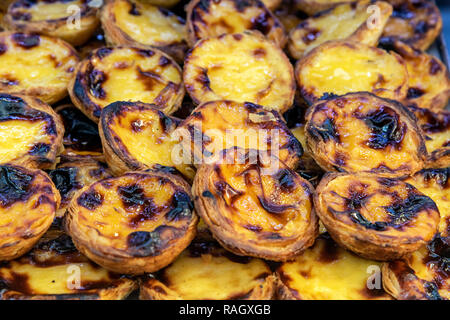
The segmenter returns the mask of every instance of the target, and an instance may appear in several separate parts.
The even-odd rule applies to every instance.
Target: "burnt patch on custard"
[[[102,48],[100,48],[95,51],[95,55],[100,59],[102,59],[106,57],[112,53],[113,51],[113,49],[112,48],[104,47]]]
[[[18,97],[12,96],[8,94],[0,94],[0,122],[12,120],[22,120],[31,121],[48,120],[52,117],[46,113],[39,110],[28,107],[27,103],[22,99]]]
[[[83,192],[77,200],[77,204],[91,211],[95,210],[97,208],[102,205],[103,201],[103,195],[95,191],[91,190],[86,190],[88,191]]]
[[[330,118],[328,118],[320,124],[315,124],[313,123],[309,126],[307,126],[308,133],[311,135],[314,140],[318,141],[322,140],[323,142],[334,141],[339,143],[340,141],[340,137],[338,132],[335,126],[334,120]]]
[[[11,36],[11,40],[17,45],[25,49],[32,49],[30,48],[36,47],[40,45],[40,36],[36,34],[15,33]]]
[[[131,6],[131,7],[128,12],[130,15],[139,16],[141,15],[140,11],[137,8],[136,4],[133,2],[129,2]]]
[[[442,71],[442,67],[441,67],[440,63],[438,63],[436,59],[432,58],[430,61],[429,71],[431,75],[435,75],[440,72]]]
[[[142,70],[138,65],[137,70],[137,78],[143,82],[145,86],[146,90],[151,91],[154,89],[155,85],[156,85],[163,82],[161,76],[156,73],[152,71],[146,71]]]
[[[354,113],[355,117],[364,121],[371,130],[371,136],[366,143],[370,148],[377,149],[384,149],[388,146],[391,146],[400,149],[402,141],[407,129],[406,125],[400,121],[399,116],[395,111],[390,108],[382,106],[378,109],[371,111],[367,115],[362,115],[358,113]]]
[[[99,99],[105,99],[106,97],[106,93],[102,87],[103,83],[107,80],[108,76],[102,71],[97,69],[94,69],[92,65],[90,69],[88,72],[88,77],[87,82],[89,89],[90,93],[95,97]]]
[[[418,123],[420,127],[424,132],[429,134],[438,133],[446,131],[450,129],[450,113],[444,111],[436,113],[428,109],[424,109],[415,107],[412,107],[412,110],[418,119]]]
[[[0,206],[3,208],[7,208],[17,202],[25,202],[37,191],[31,186],[33,185],[34,177],[31,175],[17,169],[13,167],[5,166],[0,166]]]
[[[84,115],[78,108],[72,107],[67,107],[57,112],[61,115],[65,130],[63,142],[66,147],[70,147],[76,150],[83,151],[89,150],[90,151],[101,151],[102,147],[97,124],[96,124]]]
[[[48,154],[51,149],[51,147],[49,144],[40,142],[33,145],[31,149],[30,149],[28,153],[31,155],[44,157],[47,153]],[[42,157],[42,161],[46,161],[46,159]]]
[[[276,173],[274,177],[278,182],[281,190],[286,193],[290,193],[294,191],[296,186],[293,175],[290,170],[286,169],[282,169]]]
[[[267,53],[265,49],[261,48],[260,48],[253,50],[253,54],[257,59],[261,59],[264,58]]]
[[[132,217],[129,222],[130,226],[135,227],[141,222],[148,220],[152,220],[156,218],[156,215],[160,212],[160,208],[154,203],[153,199],[146,196],[144,191],[140,185],[136,184],[125,186],[118,186],[118,193],[124,207],[128,212],[136,212],[137,214]]]
[[[132,252],[133,256],[141,257],[154,256],[160,253],[162,241],[161,242],[160,233],[156,232],[138,231],[132,233],[128,235],[127,239],[128,249]]]

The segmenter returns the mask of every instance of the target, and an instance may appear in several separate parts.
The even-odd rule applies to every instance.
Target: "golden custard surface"
[[[11,92],[32,88],[44,87],[66,87],[72,75],[74,68],[78,62],[70,47],[45,36],[26,36],[27,40],[34,43],[27,45],[30,47],[24,47],[19,44],[20,34],[0,33],[0,37],[3,41],[7,49],[0,56],[0,82],[6,85],[10,82]]]
[[[284,284],[289,288],[292,295],[297,299],[316,300],[349,300],[390,299],[388,295],[381,289],[369,289],[368,285],[381,285],[381,278],[378,283],[371,278],[377,276],[381,277],[381,273],[374,274],[374,270],[382,267],[380,262],[362,258],[340,247],[330,239],[318,238],[313,247],[306,250],[302,253],[293,261],[283,263],[278,271]]]
[[[438,231],[445,236],[450,236],[450,184],[449,180],[450,174],[450,168],[442,168],[438,169],[424,169],[404,181],[416,187],[421,192],[430,197],[436,204],[439,210],[441,218],[440,221]]]
[[[328,165],[340,168],[348,172],[371,171],[382,171],[390,174],[415,173],[423,167],[420,151],[422,142],[416,129],[412,125],[412,120],[407,118],[396,106],[375,97],[355,94],[318,103],[312,110],[306,126],[308,143],[309,147],[314,149],[313,154],[319,152]]]
[[[399,57],[381,50],[361,44],[340,42],[327,42],[309,53],[297,66],[296,75],[303,95],[313,102],[320,98],[326,93],[341,95],[351,92],[369,91],[381,97],[392,99],[403,99],[406,95],[407,72],[403,60]]]
[[[1,177],[0,186],[2,191],[2,195],[0,199],[0,227],[1,233],[0,244],[0,248],[5,248],[16,243],[18,237],[27,239],[41,234],[49,227],[54,216],[56,209],[59,204],[59,195],[55,194],[54,188],[50,179],[39,170],[28,171],[21,167],[9,166],[0,166],[0,173]]]
[[[94,231],[97,235],[93,240],[99,245],[103,244],[121,251],[126,251],[129,247],[127,237],[132,233],[140,231],[151,232],[163,225],[169,225],[176,228],[185,226],[185,220],[181,219],[168,220],[167,214],[173,209],[172,200],[175,192],[184,192],[169,179],[146,174],[135,174],[131,173],[120,177],[108,179],[97,182],[86,189],[73,200],[77,201],[77,213],[73,218],[77,220],[75,227],[87,235]]]
[[[140,43],[150,45],[156,45],[159,43],[166,44],[182,42],[186,37],[184,25],[176,15],[167,14],[155,6],[143,3],[138,3],[133,6],[129,1],[121,0],[115,0],[112,10],[114,16],[116,25],[134,40]],[[131,14],[130,11],[132,9],[137,11],[140,15]]]
[[[180,155],[180,163],[175,163],[174,159],[176,150],[181,149],[178,144],[179,143],[172,134],[176,128],[176,122],[155,109],[148,108],[146,109],[126,110],[125,113],[113,118],[112,122],[108,124],[108,128],[113,136],[114,141],[120,140],[128,153],[139,162],[151,168],[156,164],[169,167],[174,167],[187,177],[192,176],[192,170],[188,164],[183,163]]]
[[[200,300],[209,299],[218,300],[224,300],[232,298],[234,294],[243,294],[247,293],[262,283],[261,274],[271,274],[269,267],[260,259],[248,258],[241,258],[245,263],[239,262],[239,257],[234,261],[228,258],[226,254],[218,255],[216,251],[211,254],[205,252],[198,255],[192,255],[189,247],[167,268],[163,271],[165,279],[169,279],[169,288],[173,290],[186,300]],[[190,244],[195,247],[196,244]],[[223,249],[218,252],[224,252]]]
[[[438,221],[436,206],[432,200],[410,186],[397,180],[381,178],[370,175],[366,176],[342,175],[331,180],[319,195],[319,201],[320,211],[329,216],[333,220],[346,225],[354,225],[360,232],[371,233],[379,233],[383,235],[383,241],[387,241],[393,237],[401,238],[406,231],[411,236],[417,235],[426,239],[432,239],[437,227],[434,221]]]
[[[292,75],[292,67],[282,52],[273,44],[260,36],[246,32],[241,34],[225,35],[218,38],[213,38],[200,41],[186,59],[184,70],[184,77],[187,89],[192,98],[200,103],[217,100],[230,100],[238,102],[251,102],[259,104],[267,108],[277,110],[281,112],[287,110],[293,102],[295,86]]]

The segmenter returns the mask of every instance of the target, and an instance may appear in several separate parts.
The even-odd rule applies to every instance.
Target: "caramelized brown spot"
[[[88,190],[81,194],[81,195],[77,200],[78,205],[79,205],[91,211],[95,210],[98,207],[103,204],[103,195],[102,195],[97,192]]]

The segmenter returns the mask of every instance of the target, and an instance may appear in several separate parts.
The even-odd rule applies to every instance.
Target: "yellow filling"
[[[256,259],[252,259],[246,264],[236,263],[223,256],[215,257],[211,255],[205,254],[198,258],[190,257],[186,250],[172,265],[165,270],[165,274],[170,281],[170,288],[179,294],[183,299],[202,300],[206,299],[221,300],[230,298],[235,294],[247,293],[252,289],[261,284],[261,280],[256,279],[263,273],[270,273],[270,269],[266,266],[262,260]]]
[[[0,122],[0,163],[6,163],[17,159],[27,154],[30,150],[32,146],[39,142],[48,143],[50,139],[45,132],[45,127],[46,123],[44,121],[34,122],[15,120],[10,120],[12,121]]]
[[[367,285],[372,285],[376,288],[377,282],[370,277],[374,275],[374,270],[380,271],[381,263],[374,261],[361,258],[339,247],[336,250],[336,259],[331,262],[325,262],[321,260],[321,254],[326,240],[318,239],[313,248],[307,250],[295,259],[295,261],[284,263],[281,268],[283,273],[293,280],[288,280],[288,287],[297,291],[299,296],[303,299],[312,300],[366,300],[372,298],[385,299],[389,299],[387,294],[376,297],[370,297],[370,290]],[[381,286],[381,277],[379,283]]]
[[[71,10],[76,6],[79,8],[83,6],[82,1],[80,0],[73,0],[68,2],[66,1],[51,2],[39,1],[28,9],[26,9],[23,11],[31,13],[31,21],[41,21],[59,19],[64,18],[70,16],[79,11]]]

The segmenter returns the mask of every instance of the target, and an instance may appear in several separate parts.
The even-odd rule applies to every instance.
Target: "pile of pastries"
[[[450,89],[448,66],[427,51],[441,33],[442,17],[434,2],[427,0],[192,0],[10,0],[1,2],[0,66],[0,299],[124,299],[131,295],[143,299],[450,299],[450,112],[446,110]]]

